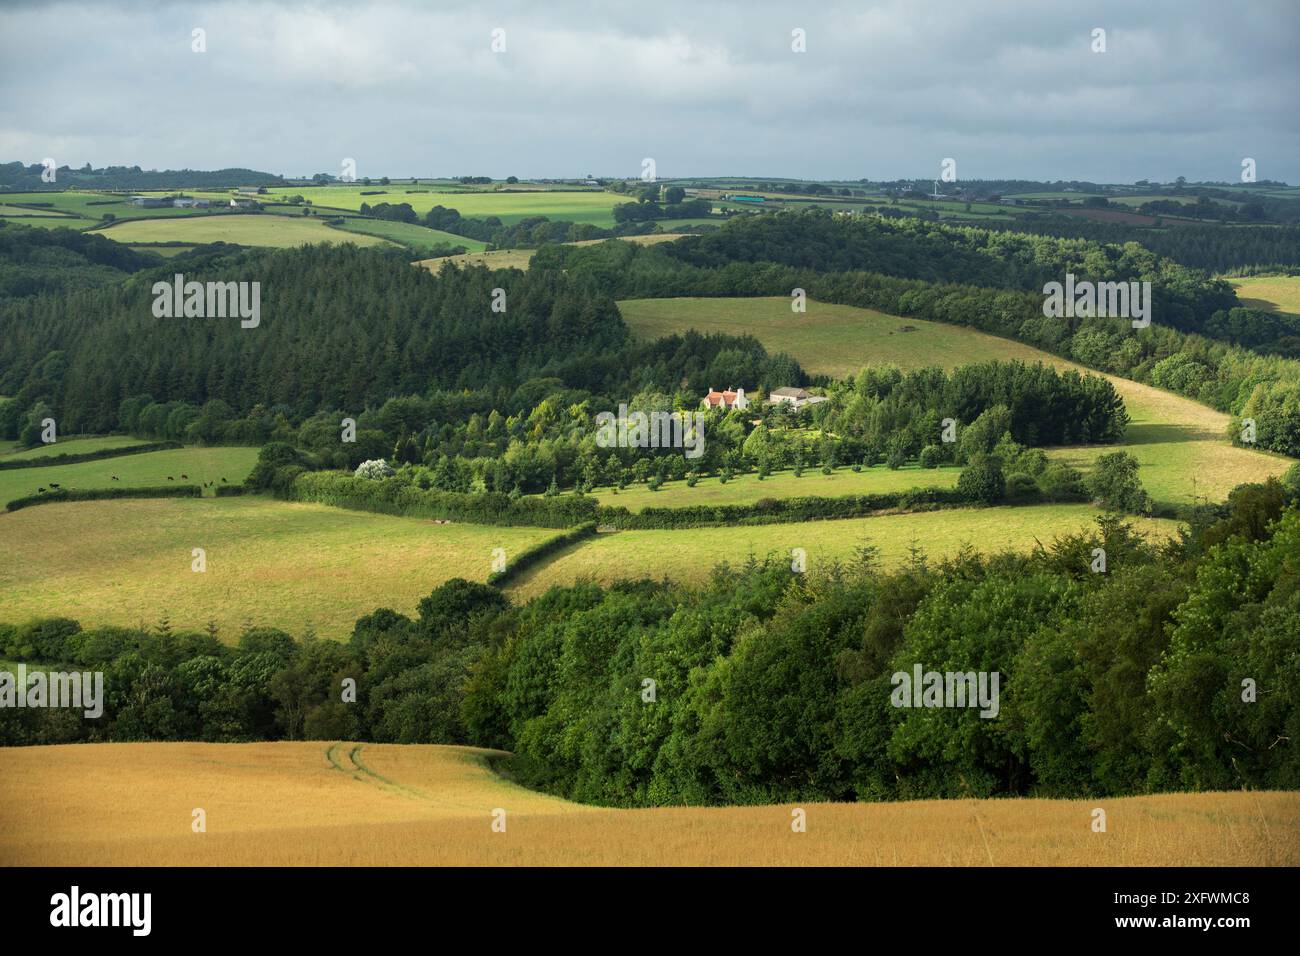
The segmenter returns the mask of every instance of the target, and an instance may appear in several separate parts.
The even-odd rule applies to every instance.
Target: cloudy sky
[[[0,160],[201,169],[242,166],[291,175],[341,171],[343,158],[355,158],[358,176],[475,174],[500,176],[638,175],[644,158],[654,158],[659,176],[746,175],[857,179],[937,176],[942,158],[955,158],[958,178],[1086,179],[1098,181],[1238,179],[1243,157],[1255,158],[1259,177],[1300,183],[1300,4],[1295,0],[1153,0],[1110,2],[864,0],[588,2],[388,0],[180,3],[167,0],[100,0],[84,3],[0,2]],[[206,52],[193,52],[195,28],[205,31]],[[1096,29],[1105,29],[1105,53],[1092,52]],[[806,52],[792,51],[794,30],[804,31]]]

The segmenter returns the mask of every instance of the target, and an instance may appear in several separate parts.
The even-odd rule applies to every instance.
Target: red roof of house
[[[715,407],[720,403],[724,404],[729,407],[734,406],[738,396],[737,392],[730,390],[719,392],[710,387],[708,394],[705,396],[705,400],[711,407]]]

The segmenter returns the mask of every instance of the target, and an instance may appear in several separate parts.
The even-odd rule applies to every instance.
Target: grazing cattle
[[[224,477],[222,477],[221,480],[222,483],[227,483],[227,479]]]
[[[43,486],[38,488],[38,493],[43,493],[47,490]]]
[[[50,487],[54,489],[57,489],[61,487],[61,485],[57,483],[51,483]]]
[[[182,479],[188,479],[188,475],[183,473],[181,476]]]
[[[173,476],[167,476],[167,480],[169,481],[173,481],[175,480]]]
[[[115,475],[114,475],[110,477],[112,481],[119,481],[120,479]]]

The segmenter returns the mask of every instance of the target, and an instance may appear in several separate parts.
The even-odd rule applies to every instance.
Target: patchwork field
[[[0,470],[0,505],[21,497],[38,493],[38,489],[56,483],[68,490],[119,487],[214,483],[214,489],[224,477],[228,485],[239,485],[253,469],[259,449],[251,447],[190,447],[101,459],[73,464],[6,470]],[[70,454],[77,450],[75,441],[55,445]],[[129,439],[128,444],[141,444],[142,439]],[[105,441],[113,439],[95,439],[90,441]]]
[[[32,448],[19,449],[15,443],[11,449],[0,448],[0,460],[22,460],[52,457],[62,455],[83,454],[113,448],[120,448],[147,443],[148,440],[124,435],[75,437],[61,439],[53,443],[39,445]]]
[[[755,335],[770,352],[787,351],[810,372],[840,376],[851,375],[867,365],[891,363],[906,368],[958,365],[997,359],[1044,363],[1089,374],[1100,374],[1036,348],[962,327],[893,316],[876,311],[809,301],[807,314],[792,314],[787,297],[769,297],[752,299],[690,298],[621,301],[618,307],[637,337],[651,339],[688,329]],[[1152,496],[1160,503],[1187,504],[1195,496],[1220,501],[1237,484],[1283,474],[1294,462],[1280,455],[1234,447],[1225,439],[1230,417],[1179,395],[1107,374],[1123,398],[1132,421],[1122,446],[1057,449],[1048,454],[1084,468],[1099,455],[1122,447],[1134,454],[1142,465],[1140,477]]]
[[[252,246],[291,247],[314,243],[335,243],[352,242],[359,246],[392,245],[388,240],[375,236],[332,228],[316,217],[247,214],[243,215],[202,216],[122,222],[97,233],[122,243],[176,242],[195,243],[226,242]]]
[[[0,748],[0,866],[258,865],[816,865],[1293,866],[1300,862],[1300,801],[1295,793],[1211,793],[1080,800],[970,800],[872,804],[805,804],[807,833],[791,832],[791,805],[709,808],[603,809],[583,806],[523,789],[494,774],[487,762],[507,757],[499,752],[448,746],[288,742],[265,744],[142,743]],[[1095,806],[1107,811],[1107,832],[1093,834],[1090,824]],[[191,832],[195,808],[205,810],[206,832]],[[505,810],[505,832],[492,832],[493,813]]]
[[[357,217],[346,217],[336,229],[385,239],[405,246],[417,254],[426,253],[438,246],[463,247],[471,252],[480,251],[487,247],[484,242],[409,223]]]
[[[606,227],[614,226],[612,207],[629,199],[599,190],[567,191],[531,189],[514,191],[478,190],[452,191],[420,186],[398,185],[383,186],[337,185],[316,187],[286,187],[283,191],[273,188],[265,198],[272,201],[299,194],[319,207],[359,210],[361,203],[374,205],[383,201],[392,204],[407,203],[420,215],[437,206],[456,209],[465,217],[478,218],[497,217],[507,226],[532,216],[545,216],[552,220],[587,222]]]
[[[535,249],[502,249],[489,251],[472,252],[461,255],[424,260],[415,264],[432,269],[440,269],[446,262],[458,265],[482,265],[492,269],[515,268],[525,270],[529,268]],[[650,245],[682,238],[682,233],[660,233],[641,236],[621,237],[618,241]],[[598,239],[581,241],[573,244],[579,246],[591,245],[611,240]]]
[[[385,605],[408,615],[437,584],[456,576],[483,581],[491,569],[493,548],[504,548],[509,556],[557,533],[551,530],[446,524],[259,498],[221,499],[130,499],[41,505],[0,516],[0,620],[15,623],[54,614],[72,617],[86,626],[152,624],[165,612],[176,629],[200,629],[210,620],[217,622],[223,639],[234,640],[245,621],[279,627],[299,636],[308,625],[323,637],[346,638],[357,618]],[[206,550],[207,572],[191,571],[193,547]]]
[[[760,482],[755,474],[736,476],[724,484],[715,476],[701,478],[693,489],[683,480],[665,481],[658,491],[652,491],[644,484],[633,484],[616,493],[609,488],[600,488],[592,493],[602,505],[623,506],[636,513],[646,507],[685,507],[699,505],[747,504],[764,497],[779,498],[813,496],[838,496],[895,492],[921,487],[954,487],[961,470],[953,465],[935,469],[923,469],[914,463],[893,471],[881,465],[855,472],[849,467],[836,468],[831,475],[823,475],[819,467],[806,467],[802,475],[796,478],[791,470],[775,472]]]
[[[1300,316],[1300,276],[1271,276],[1243,278],[1231,280],[1238,296],[1245,305],[1255,308],[1274,310]]]
[[[744,564],[751,555],[760,559],[770,554],[789,562],[793,548],[804,548],[808,571],[851,560],[856,549],[868,544],[878,549],[881,563],[889,570],[908,562],[911,548],[921,549],[932,561],[951,555],[968,546],[982,553],[1032,549],[1038,541],[1048,546],[1054,537],[1093,528],[1098,511],[1085,503],[973,509],[953,509],[814,522],[669,530],[642,530],[602,533],[577,548],[564,551],[547,563],[523,572],[508,590],[524,598],[543,592],[552,585],[587,579],[605,583],[621,579],[647,577],[697,583],[706,580],[714,566],[725,561],[734,567]],[[1167,519],[1132,519],[1136,528],[1154,538],[1174,536],[1178,523]]]

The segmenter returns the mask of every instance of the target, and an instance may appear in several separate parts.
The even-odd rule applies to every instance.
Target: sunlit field
[[[646,577],[696,583],[706,580],[714,566],[724,561],[733,566],[743,565],[751,555],[759,559],[771,554],[788,563],[795,548],[804,549],[808,570],[853,560],[858,549],[866,544],[878,549],[880,563],[891,570],[913,559],[913,549],[933,559],[952,556],[966,546],[983,553],[1032,549],[1038,541],[1048,546],[1055,536],[1096,529],[1097,510],[1087,504],[943,510],[813,522],[671,530],[639,530],[604,533],[519,576],[511,590],[522,598],[539,593],[549,586],[586,578],[606,583],[621,579]],[[1174,535],[1178,524],[1168,519],[1132,519],[1134,527],[1155,539]]]
[[[492,549],[501,547],[510,555],[555,534],[554,530],[446,524],[260,498],[136,499],[49,504],[0,515],[0,621],[18,624],[35,617],[57,615],[72,617],[85,625],[153,626],[165,614],[174,629],[202,630],[208,621],[215,622],[223,640],[234,641],[245,622],[282,628],[300,638],[307,626],[323,637],[346,638],[358,618],[384,606],[412,615],[419,600],[452,576],[484,581],[492,567]],[[205,549],[207,570],[200,574],[191,570],[193,548]]]
[[[1293,866],[1300,862],[1300,800],[1295,793],[1208,793],[1080,800],[962,800],[877,804],[804,804],[807,832],[795,833],[790,826],[795,805],[617,810],[586,807],[525,790],[497,776],[487,764],[507,755],[471,748],[319,742],[261,744],[158,743],[82,745],[0,749],[0,865],[563,865],[1195,866]],[[1100,806],[1107,814],[1107,832],[1092,832],[1092,811]],[[206,832],[192,832],[195,808],[204,810]],[[491,825],[503,810],[506,830],[494,833]]]
[[[394,245],[385,238],[333,228],[316,217],[290,216],[266,214],[246,215],[200,216],[124,222],[98,232],[103,236],[123,243],[175,242],[196,243],[226,242],[252,246],[291,247],[314,243],[353,243],[359,246]]]
[[[212,485],[204,494],[213,495],[219,485],[240,485],[254,467],[258,453],[258,448],[234,446],[189,446],[182,448],[105,458],[71,464],[0,470],[0,507],[13,499],[38,494],[40,488],[58,484],[64,489],[77,490],[108,488],[169,486],[181,484]],[[92,447],[79,447],[80,442],[57,443],[53,446],[69,454],[92,450],[102,442],[118,439],[88,439]],[[142,444],[144,439],[128,439],[126,444]]]
[[[693,328],[703,332],[755,335],[770,352],[787,351],[809,372],[840,376],[851,375],[870,364],[894,364],[903,368],[948,367],[993,360],[1037,362],[1097,375],[1084,367],[1023,344],[962,327],[888,315],[877,311],[809,301],[807,314],[792,314],[788,297],[759,298],[685,298],[620,301],[619,310],[638,337],[646,340]],[[1086,468],[1096,456],[1123,447],[1141,462],[1140,478],[1148,491],[1161,504],[1190,504],[1193,498],[1222,501],[1235,485],[1282,474],[1295,462],[1283,456],[1231,446],[1227,439],[1229,416],[1181,396],[1116,376],[1106,375],[1124,399],[1132,423],[1123,444],[1090,449],[1072,448],[1050,452],[1050,456]],[[719,388],[741,383],[711,383]]]

